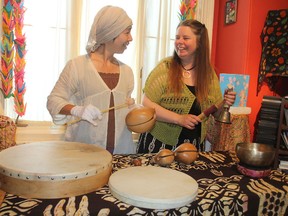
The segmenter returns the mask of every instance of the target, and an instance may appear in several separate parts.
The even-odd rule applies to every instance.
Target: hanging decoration
[[[14,97],[14,105],[15,111],[18,115],[17,119],[25,114],[26,108],[26,104],[24,104],[24,95],[26,90],[25,86],[24,77],[25,71],[24,71],[26,63],[25,59],[26,49],[26,39],[22,32],[23,27],[24,11],[25,13],[24,4],[24,0],[3,0],[2,21],[2,31],[3,33],[1,42],[1,90],[5,98]],[[13,79],[14,81],[14,88],[13,85]]]
[[[195,19],[196,16],[197,0],[180,0],[180,4],[179,8],[180,12],[178,14],[180,22],[181,21],[183,21],[187,19]]]
[[[14,107],[16,112],[19,116],[23,116],[25,114],[26,108],[26,103],[24,106],[24,95],[26,90],[25,86],[24,77],[25,71],[24,71],[26,63],[25,59],[26,49],[25,50],[26,44],[26,39],[22,32],[23,26],[24,12],[24,0],[16,0],[14,6],[15,31],[15,35],[16,37],[14,41],[15,50],[14,67],[14,81],[15,85],[14,94]]]
[[[260,37],[262,46],[262,52],[259,67],[258,77],[257,92],[257,96],[260,91],[263,84],[266,83],[271,91],[281,94],[277,87],[277,82],[280,77],[288,77],[288,48],[287,50],[288,42],[288,36],[287,32],[288,20],[288,9],[280,9],[278,10],[272,10],[268,11]]]
[[[13,69],[14,47],[14,34],[13,32],[15,24],[13,16],[13,6],[11,1],[4,0],[3,4],[2,19],[2,31],[3,33],[1,42],[1,81],[2,85],[1,89],[4,96],[4,98],[8,98],[12,96],[13,84]]]

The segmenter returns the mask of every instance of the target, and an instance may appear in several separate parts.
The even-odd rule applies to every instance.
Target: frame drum
[[[48,142],[41,142],[18,145],[8,148],[0,152],[0,188],[9,193],[29,198],[62,198],[81,195],[94,191],[107,183],[112,171],[112,155],[106,150],[91,144],[87,144],[75,142],[57,141],[50,141]]]
[[[119,170],[112,174],[109,179],[109,187],[113,196],[122,201],[135,206],[152,209],[170,209],[184,206],[194,201],[198,193],[198,183],[193,178],[186,174],[169,168],[150,166],[139,166],[137,167],[131,167]]]

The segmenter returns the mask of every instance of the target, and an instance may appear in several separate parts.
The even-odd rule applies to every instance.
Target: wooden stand
[[[275,157],[274,166],[275,169],[278,168],[279,162],[280,157],[283,155],[288,156],[288,150],[284,150],[280,149],[280,144],[282,139],[281,134],[284,131],[288,131],[288,125],[286,124],[285,117],[285,105],[288,104],[288,99],[282,98],[281,106],[280,111],[279,123],[277,135],[277,140],[275,148],[276,148],[276,153]]]
[[[5,197],[6,192],[5,192],[0,189],[0,208],[1,206],[3,201]]]

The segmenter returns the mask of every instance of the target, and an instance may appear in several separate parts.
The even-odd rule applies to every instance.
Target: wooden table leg
[[[0,189],[0,208],[5,197],[6,192],[4,192],[4,191]]]

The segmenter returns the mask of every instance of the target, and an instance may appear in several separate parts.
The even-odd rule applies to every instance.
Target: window
[[[131,66],[134,72],[135,82],[135,88],[133,94],[139,104],[141,100],[141,89],[149,73],[159,60],[172,54],[174,48],[173,42],[176,26],[179,23],[178,12],[180,0],[108,0],[104,1],[98,0],[79,0],[75,1],[67,0],[52,0],[48,1],[40,0],[36,1],[32,0],[25,0],[24,5],[27,9],[25,13],[24,22],[25,24],[23,32],[26,36],[26,50],[27,48],[25,74],[26,92],[24,97],[25,103],[27,103],[26,113],[20,119],[43,121],[50,121],[51,117],[46,108],[47,97],[50,93],[67,61],[71,58],[86,53],[85,48],[89,33],[95,14],[105,5],[113,5],[121,7],[126,11],[133,21],[132,35],[133,39],[128,48],[123,54],[117,56],[117,58]],[[5,115],[15,118],[17,117],[14,108],[13,98],[5,99]]]
[[[41,0],[37,1],[31,0],[25,0],[25,4],[26,10],[24,20],[25,25],[23,31],[26,36],[26,51],[27,49],[26,60],[25,75],[24,80],[26,84],[26,92],[23,100],[27,103],[26,114],[21,118],[31,120],[52,120],[46,108],[46,100],[61,71],[65,64],[66,60],[66,36],[67,30],[66,26],[67,20],[67,6],[70,1],[58,0],[45,1]],[[13,109],[14,105],[13,98],[9,98],[9,100],[5,100],[6,104],[5,108],[7,115],[13,118],[17,115]]]

